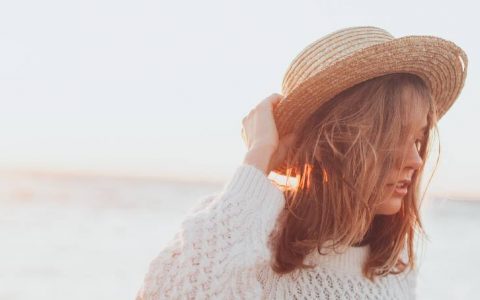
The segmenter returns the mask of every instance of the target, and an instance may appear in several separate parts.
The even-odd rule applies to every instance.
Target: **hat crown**
[[[437,121],[441,118],[457,99],[464,85],[468,67],[468,58],[464,50],[452,42],[435,36],[423,35],[412,35],[395,38],[388,32],[381,28],[370,26],[350,27],[339,30],[325,36],[312,43],[296,56],[288,68],[282,83],[282,88],[284,97],[273,111],[280,139],[290,133],[294,133],[302,130],[309,117],[317,111],[320,107],[340,93],[370,79],[379,77],[387,74],[402,73],[409,73],[420,77],[430,90],[437,109]],[[272,171],[282,174],[287,174],[289,169],[293,172],[289,176],[296,176],[298,169],[288,164],[290,160],[286,159]],[[294,155],[297,148],[293,147],[289,155]],[[364,99],[369,102],[375,99]]]
[[[317,73],[329,66],[342,59],[349,56],[358,51],[367,47],[393,40],[394,38],[390,33],[381,28],[370,26],[358,26],[345,28],[335,31],[313,42],[303,49],[293,60],[285,74],[282,84],[282,92],[284,95],[288,94],[302,82],[312,77]]]

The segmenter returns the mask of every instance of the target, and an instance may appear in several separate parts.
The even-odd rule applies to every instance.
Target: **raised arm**
[[[283,193],[263,172],[253,165],[243,163],[236,170],[221,192],[204,198],[198,209],[184,219],[180,230],[168,244],[150,264],[142,286],[137,294],[136,300],[152,299],[259,299],[263,289],[255,277],[255,267],[269,259],[270,254],[267,244],[269,234],[273,229],[276,220],[284,205]]]
[[[233,177],[229,180],[220,193],[204,198],[186,219],[181,223],[181,229],[170,242],[151,263],[143,285],[137,294],[137,300],[146,299],[190,299],[194,298],[237,299],[257,299],[261,297],[262,291],[261,283],[257,281],[256,267],[270,259],[268,239],[279,215],[285,204],[283,193],[267,176],[274,167],[284,159],[288,149],[296,140],[293,134],[279,139],[273,114],[273,110],[283,97],[278,94],[272,94],[254,107],[242,121],[242,137],[248,150],[243,163],[235,171]]]

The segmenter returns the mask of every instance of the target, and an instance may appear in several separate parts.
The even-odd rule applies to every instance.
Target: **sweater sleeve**
[[[182,222],[180,229],[150,264],[142,285],[136,296],[136,300],[155,299],[259,299],[262,293],[262,287],[255,274],[258,264],[267,261],[271,255],[267,244],[269,234],[273,229],[277,218],[284,206],[284,194],[262,171],[251,165],[243,163],[235,171],[233,175],[220,192],[204,197]]]

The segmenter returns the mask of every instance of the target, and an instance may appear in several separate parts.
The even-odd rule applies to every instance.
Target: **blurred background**
[[[440,122],[440,157],[435,152],[428,162],[424,187],[433,172],[422,208],[424,226],[430,238],[421,255],[418,289],[419,299],[472,299],[480,297],[480,257],[480,142],[478,138],[480,105],[479,64],[476,54],[480,53],[478,7],[474,1],[306,1],[124,1],[120,0],[46,1],[19,0],[0,2],[0,299],[133,299],[142,282],[149,263],[176,231],[187,211],[200,197],[221,189],[242,161],[246,149],[240,136],[241,120],[256,104],[272,93],[281,93],[281,83],[288,65],[305,46],[324,35],[344,27],[367,25],[384,28],[396,37],[408,35],[434,35],[453,41],[465,50],[469,58],[467,82],[458,100]]]

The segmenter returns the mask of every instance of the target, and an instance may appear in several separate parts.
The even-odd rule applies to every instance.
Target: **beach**
[[[0,239],[2,243],[0,250],[0,299],[133,299],[142,282],[150,262],[173,236],[190,207],[202,196],[222,189],[222,184],[168,182],[146,179],[97,177],[20,175],[2,174],[0,178]],[[430,240],[425,245],[419,266],[418,299],[474,299],[480,294],[480,276],[477,270],[480,266],[480,238],[478,232],[480,225],[480,202],[454,200],[438,198],[433,201],[422,212],[424,225]]]

